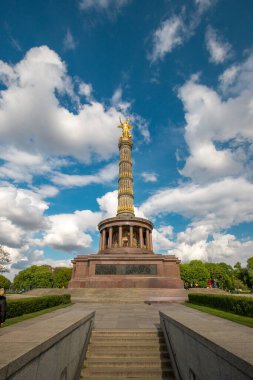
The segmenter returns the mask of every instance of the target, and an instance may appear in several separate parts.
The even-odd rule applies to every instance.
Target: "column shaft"
[[[139,227],[139,234],[140,248],[143,248],[143,228],[141,227]]]
[[[146,229],[146,249],[150,250],[150,244],[149,235],[149,231],[150,230]]]
[[[105,228],[102,232],[102,250],[106,249],[106,230]]]
[[[130,246],[132,249],[133,245],[133,226],[130,226]]]
[[[112,240],[113,228],[111,227],[109,227],[109,238],[108,247],[111,248],[112,248]]]
[[[152,252],[153,250],[152,236],[152,230],[149,235],[150,249]]]
[[[100,236],[99,247],[100,252],[102,249],[102,234],[100,231]]]
[[[118,246],[121,247],[122,247],[122,226],[119,226],[119,237]]]

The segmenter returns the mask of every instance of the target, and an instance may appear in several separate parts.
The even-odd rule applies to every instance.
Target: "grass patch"
[[[33,318],[49,313],[59,309],[68,307],[72,305],[73,305],[73,303],[69,303],[67,304],[63,304],[59,305],[49,308],[45,309],[35,312],[16,317],[10,318],[5,320],[4,327],[5,327],[27,320]]]
[[[204,312],[232,321],[253,328],[253,318],[235,314],[233,313],[227,312],[209,307],[192,304],[188,302],[187,301],[184,305],[191,308]]]

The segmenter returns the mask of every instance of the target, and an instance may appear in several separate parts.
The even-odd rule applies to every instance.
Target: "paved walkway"
[[[4,334],[16,331],[24,330],[31,331],[31,326],[36,327],[37,322],[44,321],[44,329],[41,333],[47,334],[47,328],[50,332],[50,319],[57,315],[61,315],[65,313],[70,313],[76,316],[80,316],[96,310],[95,325],[95,329],[157,329],[160,323],[159,314],[159,310],[173,318],[187,327],[202,335],[207,339],[212,341],[238,356],[243,358],[253,364],[253,329],[221,318],[191,309],[179,304],[169,303],[171,304],[156,304],[148,305],[143,303],[133,304],[119,304],[77,303],[68,308],[59,310],[39,317],[22,322],[0,330],[0,340]]]

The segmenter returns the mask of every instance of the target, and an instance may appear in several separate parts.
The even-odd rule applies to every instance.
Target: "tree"
[[[207,282],[209,277],[209,273],[207,269],[205,267],[203,262],[199,260],[193,260],[188,264],[180,264],[180,270],[181,278],[186,284],[187,282],[189,286],[191,284],[194,286],[198,284],[201,287],[207,287]]]
[[[67,288],[68,284],[69,280],[70,281],[72,273],[72,269],[71,268],[63,267],[56,267],[54,270],[54,287],[57,288],[63,288],[61,287]]]
[[[231,290],[234,289],[234,272],[233,268],[229,265],[225,263],[205,263],[205,267],[208,269],[209,273],[209,277],[212,279],[216,279],[220,288],[227,289]]]
[[[38,266],[34,265],[32,266],[19,272],[15,277],[13,283],[14,289],[19,290],[26,289],[26,290],[40,287],[45,288],[49,288],[53,287],[53,280],[54,282],[53,273],[53,268],[50,266],[46,265]]]
[[[10,262],[10,256],[9,252],[7,252],[0,244],[0,273],[7,272],[8,272],[8,269],[6,267]]]
[[[251,258],[248,258],[247,263],[247,268],[249,269],[253,269],[253,257],[249,257]]]
[[[11,285],[11,281],[4,276],[2,275],[0,275],[0,288],[9,289]]]

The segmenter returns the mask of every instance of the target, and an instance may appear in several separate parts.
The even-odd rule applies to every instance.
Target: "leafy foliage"
[[[199,305],[208,306],[221,310],[249,317],[253,317],[253,298],[247,297],[234,296],[210,294],[189,294],[188,297],[190,303]]]
[[[7,252],[0,244],[0,273],[7,272],[8,272],[8,269],[6,267],[10,262],[10,256],[9,252]]]
[[[71,268],[61,267],[57,267],[54,271],[54,282],[53,287],[58,288],[65,288],[68,286],[68,282],[70,281],[72,273],[72,269]]]
[[[180,271],[182,280],[189,285],[195,286],[206,287],[209,276],[209,273],[205,266],[203,262],[199,260],[194,260],[187,264],[181,264],[180,267]]]
[[[63,295],[54,295],[38,297],[20,299],[16,300],[8,300],[7,314],[6,317],[11,318],[31,313],[48,308],[62,304],[67,304],[71,302],[71,297],[68,293]]]
[[[0,288],[9,289],[11,285],[11,281],[4,276],[2,275],[0,275]]]
[[[199,260],[193,260],[188,264],[180,264],[180,270],[181,278],[187,286],[191,286],[208,287],[208,280],[215,281],[218,287],[227,290],[241,289],[244,290],[253,286],[253,256],[247,260],[247,268],[243,268],[240,262],[237,262],[234,267],[231,266],[225,263],[204,263]]]
[[[23,290],[21,289],[27,290],[35,288],[48,288],[59,287],[57,288],[67,287],[69,280],[70,280],[72,271],[71,268],[57,267],[59,268],[53,268],[47,265],[38,266],[34,265],[19,272],[15,277],[13,282],[13,286],[15,290]]]

